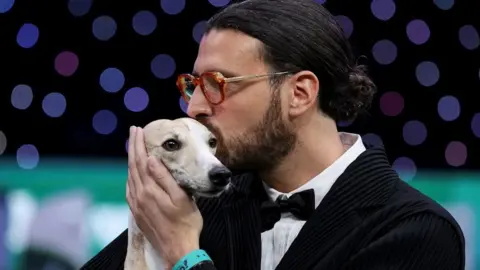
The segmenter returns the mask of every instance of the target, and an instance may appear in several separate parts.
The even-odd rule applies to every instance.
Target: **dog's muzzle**
[[[229,170],[224,166],[216,166],[211,169],[208,174],[210,180],[213,185],[218,188],[223,188],[227,186],[230,182],[230,179],[232,175],[231,171]]]

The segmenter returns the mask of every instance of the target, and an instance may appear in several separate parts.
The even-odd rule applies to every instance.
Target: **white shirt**
[[[276,200],[278,196],[283,194],[288,197],[295,193],[309,189],[313,189],[315,193],[315,207],[318,207],[322,200],[326,195],[336,180],[345,170],[360,154],[366,150],[364,145],[360,136],[356,134],[346,133],[340,132],[339,135],[347,151],[331,165],[304,185],[289,193],[281,193],[274,189],[269,187],[264,183],[266,191],[272,201]],[[306,221],[300,220],[296,218],[290,213],[283,213],[280,220],[274,226],[271,230],[263,232],[261,236],[262,247],[261,270],[274,270],[292,243],[299,233]]]

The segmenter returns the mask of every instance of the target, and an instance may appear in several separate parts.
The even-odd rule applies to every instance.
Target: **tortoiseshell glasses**
[[[280,72],[257,75],[249,75],[227,78],[219,72],[206,72],[198,77],[188,74],[182,74],[178,76],[176,84],[182,95],[186,103],[188,104],[197,86],[199,86],[207,100],[213,105],[217,105],[221,103],[225,100],[226,85],[230,82],[235,82],[243,80],[266,77],[271,76],[275,76],[290,73],[288,72]]]

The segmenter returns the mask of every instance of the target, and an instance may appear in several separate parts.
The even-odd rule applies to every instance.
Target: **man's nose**
[[[192,95],[188,104],[187,111],[187,115],[192,118],[197,118],[200,116],[211,116],[212,114],[212,110],[211,106],[207,100],[203,93],[199,87],[198,87],[194,90],[193,95]]]

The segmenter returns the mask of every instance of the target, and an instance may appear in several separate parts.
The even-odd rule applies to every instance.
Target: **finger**
[[[133,199],[133,194],[135,194],[135,186],[133,185],[133,181],[130,179],[132,178],[130,172],[128,172],[128,176],[126,186],[126,197],[127,201],[131,208],[132,208],[134,202]]]
[[[138,173],[139,177],[138,179],[143,183],[146,179],[150,179],[147,176],[147,155],[144,140],[144,134],[142,129],[137,127],[136,129],[136,133],[134,143],[134,148],[135,156],[134,156],[137,173]]]
[[[137,182],[140,177],[139,176],[137,168],[135,162],[135,144],[136,132],[136,128],[137,127],[134,126],[130,127],[130,131],[128,147],[128,172],[129,176],[127,182],[131,183],[131,191],[136,193],[138,191]]]
[[[186,193],[178,184],[168,171],[164,164],[160,162],[154,157],[148,157],[148,167],[149,171],[155,180],[158,185],[166,192],[172,201],[173,204],[179,203],[184,198],[188,197]]]

